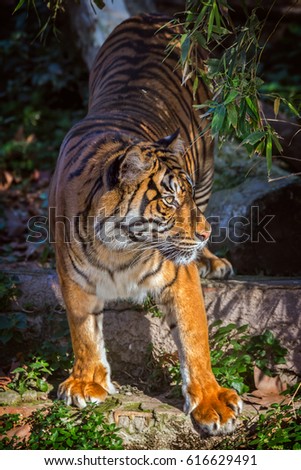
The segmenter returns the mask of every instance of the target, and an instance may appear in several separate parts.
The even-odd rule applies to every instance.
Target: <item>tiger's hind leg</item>
[[[199,255],[196,262],[199,270],[200,275],[202,278],[213,279],[227,279],[234,274],[232,266],[230,262],[225,258],[220,258],[214,255],[206,246]]]
[[[75,360],[72,372],[69,378],[60,384],[58,391],[58,398],[63,400],[69,405],[73,404],[81,408],[85,407],[88,402],[98,403],[104,401],[108,393],[114,393],[115,389],[111,383],[110,374],[110,368],[106,358],[102,329],[103,311],[103,303],[94,295],[89,294],[65,275],[61,280],[61,286],[64,299],[66,306]]]

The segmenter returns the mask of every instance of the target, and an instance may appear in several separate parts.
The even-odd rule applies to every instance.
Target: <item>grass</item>
[[[0,416],[0,449],[11,449],[18,450],[22,449],[33,450],[118,450],[123,448],[122,440],[118,433],[118,429],[114,423],[108,423],[102,413],[97,413],[93,404],[80,411],[75,411],[69,407],[60,402],[55,402],[51,408],[47,407],[43,408],[32,413],[29,417],[24,419],[15,414]],[[17,426],[25,426],[29,424],[31,432],[28,439],[22,438],[16,436],[10,437],[6,434]]]

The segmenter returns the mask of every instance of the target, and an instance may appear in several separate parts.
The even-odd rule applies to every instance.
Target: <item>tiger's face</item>
[[[187,264],[196,258],[198,251],[202,250],[207,242],[211,231],[210,226],[203,215],[194,202],[194,186],[192,180],[179,163],[184,150],[182,142],[178,137],[166,146],[162,145],[162,140],[155,144],[141,143],[132,146],[119,158],[119,162],[114,161],[114,186],[110,188],[110,180],[108,184],[108,190],[103,197],[103,205],[106,209],[106,214],[98,225],[96,232],[100,240],[112,250],[134,250],[141,252],[151,249],[157,249],[167,258],[178,264]],[[107,175],[113,172],[110,165],[107,169]]]

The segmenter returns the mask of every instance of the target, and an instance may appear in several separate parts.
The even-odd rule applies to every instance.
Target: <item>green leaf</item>
[[[12,371],[12,374],[21,373],[21,372],[25,372],[25,369],[21,367],[18,367]]]
[[[230,387],[235,389],[238,393],[240,395],[247,391],[248,391],[248,387],[242,382],[237,380],[233,380],[229,385]]]
[[[197,90],[198,90],[199,81],[198,76],[196,76],[193,83],[193,97],[195,98]]]
[[[13,333],[11,332],[6,332],[5,334],[1,333],[0,339],[0,343],[4,344],[4,345],[8,343],[12,338],[13,337]]]
[[[298,111],[291,102],[290,103],[287,99],[283,98],[282,99],[282,100],[289,108],[292,112],[292,113],[298,117],[300,117],[300,113]]]
[[[209,78],[211,78],[219,72],[220,64],[220,60],[215,58],[211,58],[206,61],[208,69],[208,74]]]
[[[47,382],[43,379],[38,379],[36,383],[38,388],[41,392],[47,392],[48,390],[48,386]]]
[[[216,2],[214,2],[213,5],[213,9],[215,17],[216,25],[219,30],[221,27],[221,19],[218,8]],[[219,32],[221,31],[216,31]]]
[[[270,134],[267,135],[266,152],[267,168],[268,172],[268,176],[270,176],[270,174],[272,166],[272,135]]]
[[[248,108],[248,112],[251,118],[252,118],[257,121],[258,119],[259,121],[259,116],[257,106],[257,100],[255,99],[253,99],[247,96],[245,99]]]
[[[231,124],[234,128],[235,129],[237,128],[238,118],[237,110],[236,109],[236,105],[233,103],[229,103],[227,106],[227,112],[228,118]]]
[[[220,132],[223,126],[225,118],[226,112],[226,108],[224,105],[220,105],[215,109],[213,117],[211,127],[213,135],[214,134],[216,134]]]
[[[211,11],[210,13],[208,22],[207,37],[207,41],[209,41],[211,37],[212,33],[214,18],[214,9],[213,7]],[[214,2],[213,6],[216,4]]]
[[[205,14],[208,8],[208,5],[204,5],[201,10],[197,18],[194,26],[194,30],[196,30],[198,29],[200,24],[204,18],[205,16]]]
[[[298,117],[300,117],[300,114],[297,109],[293,106],[293,104],[289,102],[287,102],[289,108],[293,113],[294,114]]]
[[[280,97],[276,97],[274,101],[274,107],[273,105],[274,110],[274,114],[276,118],[277,118],[279,110],[280,104]]]
[[[208,48],[205,36],[198,31],[197,30],[194,34],[194,38],[198,43],[199,45],[205,49],[207,49]]]
[[[224,101],[224,105],[226,105],[234,101],[238,95],[238,91],[234,90],[231,90],[229,94],[226,97]]]
[[[25,0],[19,0],[19,1],[13,12],[13,14],[19,10],[23,5],[25,2]]]
[[[280,143],[278,135],[272,134],[272,136],[273,142],[280,154],[281,152],[282,154],[283,149],[281,143]]]
[[[255,131],[247,136],[241,143],[243,145],[247,144],[254,145],[265,137],[266,133],[265,131]]]
[[[186,33],[181,36],[180,45],[181,43],[181,62],[183,65],[186,61],[188,57],[190,46],[190,38],[187,33]]]
[[[0,318],[0,330],[4,330],[12,328],[14,325],[14,323],[11,318],[7,315],[1,315]]]

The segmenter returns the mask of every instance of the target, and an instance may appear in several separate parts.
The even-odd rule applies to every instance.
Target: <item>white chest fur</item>
[[[117,272],[112,275],[106,272],[101,272],[99,276],[98,282],[96,282],[96,292],[97,296],[105,301],[109,300],[133,298],[133,299],[141,301],[145,298],[147,292],[143,286],[139,286],[137,281],[137,277],[132,274],[134,273],[121,272]]]
[[[153,276],[151,275],[144,280],[145,271],[141,265],[136,266],[132,268],[124,270],[101,270],[91,266],[86,268],[85,273],[92,285],[95,286],[95,293],[100,300],[107,301],[121,299],[132,299],[139,303],[143,301],[148,293],[154,292],[161,287],[163,280],[163,276],[160,272]],[[150,272],[155,271],[155,267],[150,267]]]

